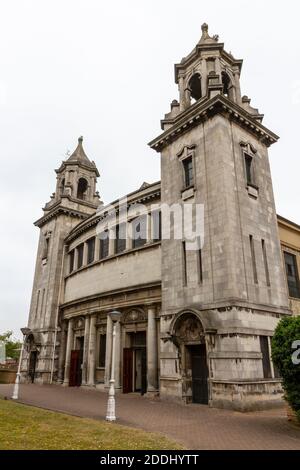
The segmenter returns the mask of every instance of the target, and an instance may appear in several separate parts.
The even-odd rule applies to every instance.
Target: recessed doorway
[[[206,352],[206,348],[205,344],[199,344],[201,345],[187,346],[190,357],[190,361],[192,373],[192,399],[193,403],[203,404],[208,405],[208,370]]]
[[[129,333],[131,348],[124,348],[123,353],[123,393],[139,392],[142,394],[146,393],[147,389],[147,373],[146,366],[147,368],[146,353],[146,331],[141,331],[143,332]]]

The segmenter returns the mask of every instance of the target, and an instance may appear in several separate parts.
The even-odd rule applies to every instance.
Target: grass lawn
[[[165,450],[182,449],[180,445],[159,434],[151,433],[115,424],[90,419],[74,417],[60,413],[44,410],[6,400],[0,398],[0,450],[119,450]]]

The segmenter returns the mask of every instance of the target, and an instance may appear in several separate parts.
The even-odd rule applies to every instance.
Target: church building
[[[278,140],[277,135],[263,125],[263,116],[241,92],[240,79],[243,61],[226,52],[218,37],[209,35],[208,26],[203,24],[201,38],[192,51],[175,66],[175,79],[179,93],[161,122],[161,133],[150,142],[154,158],[161,159],[161,181],[150,184],[144,182],[139,189],[108,205],[102,203],[96,188],[99,171],[85,153],[81,136],[75,151],[56,171],[57,179],[55,192],[43,209],[43,216],[35,222],[40,234],[28,325],[30,332],[25,339],[25,351],[22,363],[22,380],[40,383],[56,383],[66,386],[94,387],[100,391],[107,391],[112,365],[112,322],[109,312],[119,310],[121,317],[116,326],[114,371],[116,390],[123,394],[136,392],[165,399],[244,411],[275,406],[281,403],[282,395],[281,381],[271,359],[271,340],[278,321],[299,307],[299,251],[282,247],[278,231],[293,230],[294,238],[300,235],[300,227],[276,215],[268,153],[268,148]],[[172,208],[191,208],[191,226],[197,225],[197,207],[203,208],[203,228],[192,250],[188,238],[174,236],[180,225]]]

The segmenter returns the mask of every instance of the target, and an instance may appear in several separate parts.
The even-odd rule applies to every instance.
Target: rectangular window
[[[161,211],[157,210],[152,213],[152,238],[154,242],[162,240],[161,239],[162,232],[161,219]]]
[[[254,185],[254,180],[253,161],[253,157],[247,154],[245,154],[245,164],[246,180],[248,185]]]
[[[295,255],[287,252],[284,252],[285,263],[286,269],[287,280],[289,292],[290,297],[296,298],[300,298],[300,294],[299,275],[297,265],[297,259]]]
[[[265,240],[262,240],[262,248],[264,263],[266,279],[267,286],[270,286],[270,278],[268,264],[266,248]]]
[[[102,334],[100,335],[99,354],[99,367],[105,368],[106,347],[106,334]]]
[[[82,244],[77,247],[77,269],[81,268],[83,265],[83,256],[84,248],[84,244]]]
[[[185,187],[187,188],[191,186],[193,186],[194,182],[193,167],[193,161],[192,157],[190,157],[183,160],[184,173],[185,183]]]
[[[115,252],[118,253],[125,251],[126,247],[126,230],[127,226],[126,223],[123,223],[116,226],[116,231],[115,248]]]
[[[255,253],[254,240],[252,235],[250,235],[249,238],[250,242],[250,246],[252,263],[253,275],[255,284],[258,284],[258,279],[257,270]]]
[[[182,254],[183,272],[183,285],[186,286],[187,286],[187,266],[186,249],[186,243],[184,240],[182,243]]]
[[[272,378],[271,366],[271,362],[269,345],[269,341],[267,336],[260,336],[260,346],[262,355],[263,373],[265,379]]]
[[[88,249],[87,258],[87,263],[89,264],[93,262],[94,261],[95,253],[95,236],[87,241],[87,251]]]
[[[202,284],[203,280],[203,273],[202,256],[202,250],[201,247],[198,251],[198,273],[199,283]]]
[[[72,273],[74,269],[74,258],[75,252],[73,249],[69,254],[69,273]]]
[[[104,258],[108,257],[109,253],[109,231],[107,230],[101,234],[100,241],[100,259],[104,259]]]
[[[147,215],[142,215],[132,221],[132,246],[133,248],[137,248],[142,246],[146,243],[147,239]]]

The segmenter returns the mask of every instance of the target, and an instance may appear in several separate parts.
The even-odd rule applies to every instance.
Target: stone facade
[[[84,153],[81,137],[74,153],[57,171],[57,188],[37,225],[41,230],[28,326],[32,330],[26,339],[26,351],[22,365],[23,379],[44,383],[56,381],[65,385],[107,388],[111,369],[112,322],[108,314],[113,308],[121,312],[121,321],[117,324],[115,374],[116,388],[125,393],[137,391],[159,395],[163,398],[243,410],[274,406],[281,401],[281,386],[271,361],[270,341],[279,318],[291,313],[288,292],[283,266],[267,148],[277,140],[277,136],[262,125],[263,116],[241,94],[239,79],[243,63],[226,52],[216,36],[210,38],[207,25],[203,25],[201,38],[194,50],[175,67],[175,79],[179,89],[179,101],[174,100],[162,123],[163,133],[149,144],[161,157],[161,182],[142,185],[140,189],[128,195],[122,207],[131,215],[123,220],[119,202],[104,207],[96,192],[97,168]],[[176,206],[183,209],[187,206],[204,208],[204,229],[197,241],[197,249],[188,249],[188,239],[172,237],[180,222],[163,209]],[[137,244],[130,235],[135,229],[144,233]],[[108,223],[115,210],[118,214],[118,224]],[[170,220],[170,237],[165,237],[164,230]],[[127,233],[124,242],[119,236],[121,228]],[[101,236],[106,233],[110,235],[106,241]],[[158,227],[162,219],[162,236]],[[193,226],[197,222],[193,211]]]

